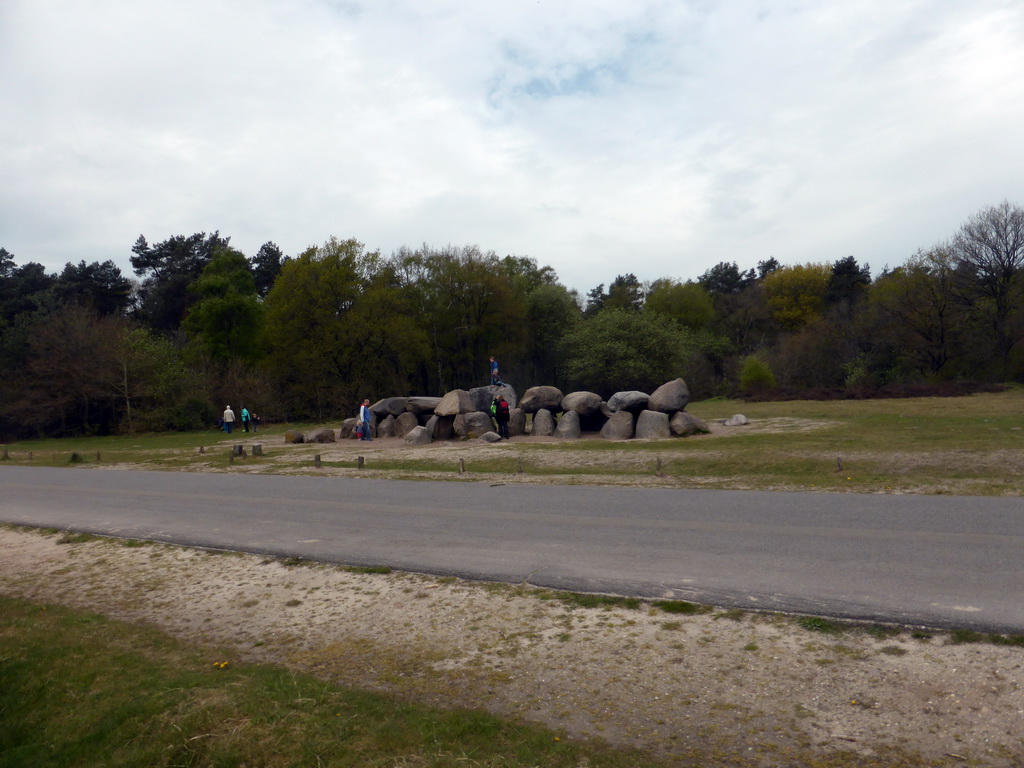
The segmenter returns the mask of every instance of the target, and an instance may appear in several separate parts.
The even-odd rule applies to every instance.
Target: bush
[[[755,356],[751,355],[745,358],[741,370],[739,379],[741,389],[750,392],[762,392],[769,389],[774,389],[776,385],[775,377],[769,365]]]

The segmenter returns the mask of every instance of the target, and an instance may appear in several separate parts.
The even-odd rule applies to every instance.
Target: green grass
[[[86,766],[212,766],[402,766],[408,768],[458,766],[594,766],[660,765],[642,754],[572,740],[542,727],[504,720],[479,711],[443,711],[401,702],[381,695],[347,689],[273,666],[236,664],[226,652],[188,646],[150,629],[135,627],[91,614],[0,597],[0,768]]]
[[[510,442],[482,451],[476,443],[466,443],[466,455],[445,451],[407,457],[394,453],[375,455],[368,448],[363,475],[391,478],[423,477],[470,481],[518,474],[544,482],[649,485],[683,488],[831,491],[973,495],[1024,495],[1024,387],[1016,386],[999,393],[982,393],[964,397],[845,401],[800,401],[753,403],[716,399],[690,404],[686,410],[711,423],[741,412],[752,422],[748,427],[724,428],[721,434],[655,441],[609,441],[593,439],[547,443]],[[258,435],[228,436],[216,430],[160,435],[32,441],[9,445],[10,463],[68,467],[72,453],[77,453],[85,466],[95,463],[98,452],[102,463],[129,463],[147,469],[227,469],[230,444],[259,439],[266,455],[237,460],[235,467],[269,472],[300,467],[309,473],[354,470],[357,465],[350,445],[283,446],[282,435],[289,428],[308,430],[314,425],[282,425],[262,428]],[[323,454],[322,470],[312,468],[315,453]],[[465,472],[460,472],[460,457],[465,460]]]

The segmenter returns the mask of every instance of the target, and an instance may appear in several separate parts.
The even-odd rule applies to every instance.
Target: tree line
[[[270,241],[249,258],[218,232],[179,235],[151,244],[141,235],[130,250],[134,277],[126,277],[112,261],[72,264],[52,275],[34,261],[18,266],[14,256],[0,247],[0,434],[3,439],[198,428],[212,424],[225,403],[247,407],[269,419],[336,419],[350,414],[364,397],[442,393],[486,384],[488,356],[499,358],[503,378],[522,389],[539,383],[609,395],[622,388],[647,391],[682,374],[696,397],[773,388],[872,387],[921,381],[1024,381],[1024,209],[1005,201],[972,215],[947,241],[912,255],[902,264],[874,276],[851,255],[832,262],[783,265],[772,257],[745,271],[734,262],[721,262],[695,278],[642,281],[630,272],[581,295],[561,284],[554,270],[529,257],[503,256],[474,246],[402,248],[386,257],[353,239],[333,239],[289,257]]]

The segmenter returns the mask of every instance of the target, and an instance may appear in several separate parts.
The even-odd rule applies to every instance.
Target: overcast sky
[[[1024,206],[1024,3],[1019,0],[557,0],[475,0],[0,0],[0,242],[21,264],[35,260],[58,272],[66,262],[113,260],[130,276],[130,248],[141,233],[152,243],[174,235],[217,230],[250,257],[269,239],[292,256],[333,236],[356,239],[388,255],[400,247],[467,245],[536,259],[581,292],[631,271],[641,280],[694,278],[722,260],[748,268],[771,256],[783,263],[831,262],[851,254],[877,272],[951,236],[970,215],[1005,200]]]

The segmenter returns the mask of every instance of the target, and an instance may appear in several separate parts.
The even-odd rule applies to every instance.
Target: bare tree
[[[961,296],[977,315],[983,318],[991,330],[1003,377],[1009,373],[1010,354],[1014,346],[1024,335],[1024,329],[1011,323],[1011,317],[1024,293],[1024,209],[1003,200],[1001,204],[981,210],[965,223],[954,237],[949,248],[962,278]]]

